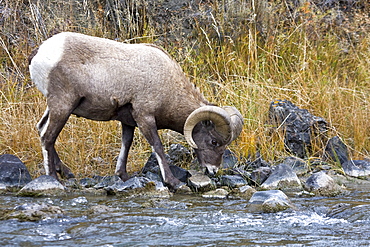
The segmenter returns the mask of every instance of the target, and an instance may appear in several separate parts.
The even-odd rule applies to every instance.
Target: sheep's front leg
[[[54,177],[58,180],[57,172],[64,178],[70,178],[74,177],[73,172],[61,162],[59,157],[55,149],[54,145],[57,138],[60,132],[69,118],[69,114],[55,114],[49,111],[49,108],[47,108],[43,116],[36,126],[39,132],[40,136],[45,170],[46,174]]]
[[[168,165],[167,159],[166,159],[163,147],[157,131],[156,123],[154,117],[145,117],[140,120],[137,119],[138,126],[140,130],[151,146],[156,155],[157,161],[158,161],[162,177],[164,182],[171,190],[176,191],[183,183],[174,177]]]
[[[128,180],[129,178],[126,168],[127,161],[129,150],[131,146],[133,140],[135,127],[126,125],[122,123],[122,144],[119,156],[117,162],[115,173],[118,176],[124,181]]]

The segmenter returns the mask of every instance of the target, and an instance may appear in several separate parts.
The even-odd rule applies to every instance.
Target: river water
[[[61,218],[50,218],[35,222],[21,222],[17,220],[10,220],[0,221],[0,246],[7,246],[187,246],[370,246],[370,201],[369,186],[355,186],[348,195],[333,198],[289,196],[298,209],[275,213],[258,213],[248,211],[246,200],[206,199],[199,196],[183,196],[177,195],[168,199],[126,199],[112,196],[104,197],[87,197],[82,196],[67,198],[26,198],[11,196],[0,196],[0,209],[10,209],[25,203],[44,203],[61,207],[65,213]]]

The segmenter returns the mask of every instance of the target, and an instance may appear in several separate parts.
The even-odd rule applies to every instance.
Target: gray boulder
[[[238,175],[222,175],[220,179],[221,186],[227,186],[231,188],[234,188],[243,186],[247,184],[247,182],[242,176]]]
[[[252,171],[250,178],[254,184],[258,186],[265,182],[270,175],[271,175],[272,169],[269,167],[260,167]]]
[[[340,164],[343,164],[350,160],[348,149],[347,147],[338,136],[335,136],[328,140],[326,147],[325,148],[324,158],[327,159],[331,160]]]
[[[26,167],[21,160],[17,157],[13,155],[7,154],[0,155],[0,190],[18,190],[24,186],[28,183],[32,181],[32,179]]]
[[[193,158],[192,154],[187,148],[180,144],[171,144],[168,153],[169,163],[173,165],[180,165],[184,164],[191,163],[191,162]]]
[[[226,149],[223,155],[223,161],[221,165],[222,168],[229,169],[233,168],[238,163],[238,159],[235,154],[228,149]]]
[[[295,207],[294,206],[289,199],[287,195],[285,195],[282,191],[278,190],[271,190],[267,191],[258,191],[253,194],[249,201],[248,206],[247,206],[249,210],[253,211],[269,213],[273,213],[283,211],[290,208],[294,209]]]
[[[99,182],[93,186],[93,188],[98,189],[103,189],[107,187],[111,186],[117,182],[122,181],[118,176],[114,175],[115,176],[107,176],[103,177],[100,179],[98,179]]]
[[[250,200],[250,199],[256,191],[254,188],[248,185],[244,185],[244,186],[236,188],[232,190],[231,195],[228,196],[228,198],[241,199]]]
[[[40,204],[34,203],[27,203],[16,207],[11,211],[0,217],[0,219],[4,220],[11,219],[17,219],[20,221],[37,221],[42,220],[48,218],[59,218],[63,216],[64,212],[60,207],[46,204],[44,203]]]
[[[176,165],[178,165],[186,163],[190,163],[192,158],[190,151],[181,145],[179,144],[172,144],[168,154],[166,154],[166,157],[170,165],[169,164],[170,169],[174,176],[182,182],[186,183],[189,176],[190,178],[190,173],[186,170]],[[160,171],[159,166],[155,153],[152,153],[148,159],[141,172],[143,174],[149,178],[157,180],[162,181],[162,179]]]
[[[308,178],[304,186],[306,190],[310,192],[315,194],[317,196],[336,196],[343,193],[344,189],[340,186],[328,175],[323,171],[317,173],[315,173]]]
[[[282,162],[285,164],[289,165],[298,176],[301,176],[309,172],[309,167],[306,161],[300,158],[296,157],[288,157]]]
[[[296,174],[291,167],[283,163],[282,163],[278,165],[277,165],[271,174],[261,186],[261,188],[269,190],[273,190],[294,191],[298,191],[302,190],[302,185],[299,179]]]
[[[357,177],[365,177],[370,175],[370,162],[366,160],[351,160],[349,154],[347,146],[343,142],[337,135],[329,140],[325,148],[324,158],[340,164],[342,166],[343,170],[348,176]]]
[[[43,196],[57,196],[66,195],[65,188],[58,180],[51,176],[45,175],[43,175],[33,180],[24,186],[17,194],[17,195],[22,196],[30,196],[34,197]]]
[[[219,189],[209,191],[204,193],[202,196],[203,198],[218,199],[226,199],[228,197],[229,193],[227,190],[221,188],[217,188]]]
[[[191,170],[189,171],[191,175],[191,176],[188,180],[188,186],[194,191],[198,192],[207,191],[215,187],[215,185],[211,179],[203,173],[197,171]]]
[[[133,177],[124,182],[122,180],[118,180],[113,184],[106,187],[104,189],[108,191],[119,192],[121,192],[125,190],[131,190],[140,188],[144,188],[150,181],[148,178],[144,177]]]
[[[126,181],[118,180],[113,184],[104,188],[108,193],[108,194],[112,194],[120,196],[129,197],[158,198],[167,198],[172,196],[168,188],[164,186],[162,182],[156,181],[152,181],[145,177],[132,177]]]
[[[343,169],[345,173],[349,176],[356,177],[366,177],[370,175],[370,162],[366,160],[348,160],[348,161],[342,164]]]
[[[269,118],[271,123],[276,127],[281,126],[284,130],[285,135],[284,140],[285,145],[289,151],[298,157],[303,158],[307,156],[307,151],[311,151],[311,145],[312,141],[324,137],[328,129],[327,122],[323,118],[315,116],[310,113],[305,109],[301,109],[288,100],[278,100],[271,102],[269,110]]]

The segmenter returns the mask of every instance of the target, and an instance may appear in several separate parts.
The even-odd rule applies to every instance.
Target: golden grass
[[[325,14],[306,2],[294,14],[297,18],[290,18],[283,4],[271,4],[266,8],[251,3],[256,1],[241,1],[248,4],[234,5],[226,8],[215,0],[212,24],[207,26],[199,25],[194,31],[196,40],[182,45],[166,44],[166,48],[180,63],[190,78],[211,102],[221,105],[235,105],[245,117],[245,126],[240,138],[229,147],[234,151],[245,157],[259,153],[267,160],[274,161],[287,155],[284,149],[283,130],[272,131],[267,121],[269,103],[276,99],[286,99],[318,116],[325,118],[330,124],[329,138],[338,134],[351,149],[353,158],[363,159],[369,156],[370,144],[369,135],[370,51],[368,47],[370,35],[361,34],[355,41],[346,39],[337,27],[328,28],[321,17]],[[38,1],[5,0],[0,2],[3,14],[2,29],[0,33],[0,110],[0,154],[10,153],[18,156],[26,163],[34,177],[42,173],[42,158],[38,135],[35,126],[45,108],[45,100],[29,80],[27,56],[32,49],[53,33],[61,31],[76,31],[92,35],[134,42],[153,42],[160,35],[150,25],[146,11],[141,4],[122,6],[109,12],[103,7],[116,1],[87,1],[87,6],[77,1],[47,0],[42,4]],[[119,153],[121,129],[118,122],[96,122],[72,116],[57,141],[57,149],[62,160],[79,176],[106,175],[113,174],[116,159]],[[137,130],[129,158],[129,172],[139,171],[152,150]],[[183,139],[169,131],[161,131],[161,136],[166,147],[175,142],[185,143]],[[315,144],[312,157],[322,154],[323,144]],[[140,11],[142,19],[137,20],[134,11]],[[243,20],[240,25],[235,26],[235,20]],[[261,30],[260,25],[269,28]]]

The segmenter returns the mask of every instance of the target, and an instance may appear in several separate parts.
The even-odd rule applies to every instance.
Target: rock
[[[133,177],[124,182],[121,180],[116,181],[115,183],[104,188],[108,191],[112,191],[116,193],[117,192],[121,192],[125,190],[131,190],[145,187],[148,182],[149,184],[150,180],[148,178],[144,177]]]
[[[269,118],[271,123],[277,127],[283,127],[285,134],[284,142],[288,150],[295,155],[301,158],[307,157],[307,151],[310,151],[311,147],[311,142],[325,136],[328,129],[327,122],[323,118],[315,116],[310,113],[305,109],[301,109],[288,100],[277,100],[272,102],[271,102],[269,110]]]
[[[189,151],[179,144],[177,145],[171,145],[172,149],[170,150],[171,156],[170,155],[166,155],[167,159],[168,160],[170,164],[169,166],[174,176],[182,182],[187,182],[187,179],[190,175],[188,171],[178,166],[172,164],[179,164],[185,162],[187,162],[192,159],[188,157],[188,152],[191,153]],[[143,174],[147,177],[151,178],[152,179],[157,180],[156,176],[153,176],[153,174],[157,174],[159,179],[161,180],[158,181],[163,181],[161,175],[158,162],[156,158],[155,153],[152,153],[141,172]],[[185,156],[186,161],[180,159],[184,158]]]
[[[256,169],[251,173],[250,179],[252,180],[253,184],[258,185],[258,186],[262,184],[262,183],[266,181],[266,180],[270,175],[272,171],[273,170],[269,167],[260,167]]]
[[[148,159],[143,168],[141,172],[142,174],[146,174],[149,171],[153,173],[160,174],[159,165],[156,156],[157,155],[153,152]],[[166,153],[166,157],[168,161],[169,159],[169,157]]]
[[[213,187],[215,187],[210,178],[202,173],[195,171],[188,171],[190,172],[192,176],[188,179],[188,186],[197,192],[204,191],[211,189]]]
[[[370,219],[370,214],[368,213],[370,210],[370,205],[368,204],[362,204],[342,203],[338,203],[328,210],[327,214],[326,212],[326,217],[339,219],[343,220],[344,219],[348,222],[368,222]]]
[[[57,196],[66,195],[65,188],[58,180],[51,176],[45,175],[43,175],[33,180],[22,188],[17,194],[17,195],[22,196],[31,196],[35,197],[42,196]]]
[[[189,172],[186,170],[182,168],[175,165],[170,165],[169,167],[173,175],[182,182],[186,183],[189,177],[191,176]]]
[[[156,199],[150,199],[142,204],[142,207],[145,208],[152,208],[169,209],[173,209],[186,210],[191,204],[189,203],[174,201],[166,199],[160,199],[154,198]]]
[[[152,171],[149,171],[145,173],[144,176],[148,178],[150,180],[154,181],[158,181],[162,182],[163,180],[160,174],[151,172]]]
[[[223,161],[221,165],[222,168],[229,169],[233,168],[238,163],[238,159],[235,154],[228,149],[226,149],[223,155]]]
[[[282,162],[285,164],[289,165],[298,176],[301,176],[307,174],[309,171],[309,167],[307,163],[302,159],[297,157],[288,157]]]
[[[340,186],[328,175],[323,171],[317,173],[315,173],[309,177],[306,181],[305,186],[304,186],[306,190],[313,193],[317,196],[330,196],[328,197],[336,196],[340,194],[342,194],[344,189]]]
[[[340,164],[343,164],[350,160],[347,146],[346,146],[338,136],[333,136],[328,142],[325,148],[325,152],[324,157],[325,159],[329,159]]]
[[[343,163],[342,166],[343,169],[346,174],[347,175],[353,177],[365,177],[370,175],[370,162],[365,160],[348,160],[348,161]]]
[[[91,206],[87,211],[88,214],[93,215],[102,215],[108,212],[112,212],[116,210],[105,205],[93,205],[95,206]]]
[[[89,188],[93,187],[97,184],[102,181],[103,177],[99,176],[95,176],[91,178],[89,177],[81,179],[80,179],[79,183],[81,187],[85,188]]]
[[[127,197],[133,197],[154,198],[152,197],[159,198],[167,198],[172,196],[168,188],[164,186],[162,182],[158,181],[152,181],[145,177],[133,177],[128,180],[124,182],[121,179],[112,185],[105,187],[105,190],[110,194]]]
[[[256,191],[254,188],[248,185],[244,185],[244,186],[237,188],[233,189],[231,195],[227,196],[230,198],[241,199],[251,200],[250,199],[252,196]]]
[[[248,161],[246,164],[246,169],[251,170],[253,170],[262,167],[270,167],[270,164],[266,161],[264,160],[260,154],[261,153],[257,153],[256,155],[256,159],[252,161]]]
[[[21,221],[37,221],[42,220],[48,218],[58,218],[63,216],[64,212],[60,207],[56,206],[48,205],[44,203],[40,204],[35,203],[31,203],[29,204],[27,203],[16,207],[12,212],[8,213],[2,217],[0,218],[3,219],[17,219]]]
[[[26,167],[21,160],[17,157],[13,155],[8,154],[0,155],[0,190],[18,190],[24,186],[28,183],[32,181],[32,179]]]
[[[180,144],[171,144],[168,152],[169,162],[172,165],[180,165],[186,163],[190,163],[192,160],[193,159],[192,154],[189,150],[182,145]]]
[[[220,188],[218,188],[218,189],[210,191],[207,192],[202,195],[203,198],[222,199],[226,199],[228,196],[229,192],[227,190]]]
[[[278,190],[271,190],[267,191],[259,191],[255,192],[249,201],[248,205],[248,209],[259,212],[272,213],[283,211],[290,208],[294,209],[295,207],[294,206],[289,199],[282,191]]]
[[[296,174],[292,169],[291,167],[283,163],[280,164],[276,166],[276,167],[271,174],[261,186],[261,188],[269,190],[275,190],[277,189],[287,191],[297,191],[302,190],[302,186],[301,183]]]
[[[108,176],[101,178],[100,182],[93,186],[93,188],[98,189],[102,189],[111,186],[117,182],[122,181],[118,176],[114,175],[115,176]]]
[[[231,188],[241,187],[242,186],[247,184],[247,182],[242,176],[238,175],[222,175],[220,179],[221,186],[227,186]]]

